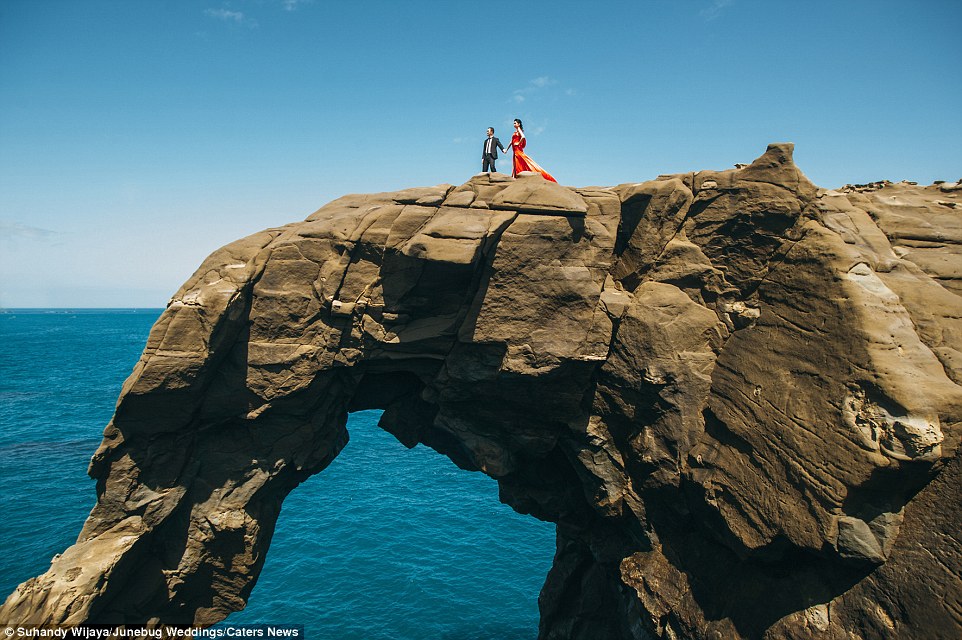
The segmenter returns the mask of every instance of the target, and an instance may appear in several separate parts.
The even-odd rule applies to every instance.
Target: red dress
[[[513,169],[512,176],[516,177],[519,172],[526,171],[532,171],[541,174],[545,179],[554,182],[558,181],[542,168],[532,159],[523,152],[527,140],[517,132],[512,135],[512,141],[511,145],[513,152]]]

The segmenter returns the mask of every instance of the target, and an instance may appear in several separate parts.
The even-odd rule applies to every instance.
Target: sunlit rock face
[[[962,410],[962,223],[958,185],[879,184],[828,191],[816,188],[793,164],[791,144],[776,144],[751,165],[727,171],[703,171],[613,187],[566,188],[534,176],[479,175],[464,184],[340,198],[300,222],[254,234],[214,252],[175,296],[153,329],[90,466],[99,498],[76,544],[55,559],[46,573],[21,585],[0,609],[0,621],[26,624],[212,624],[244,606],[263,563],[282,500],[300,481],[324,469],[347,442],[346,417],[354,409],[383,408],[382,426],[409,447],[420,442],[499,481],[501,499],[520,512],[557,523],[557,553],[540,598],[542,639],[962,637],[962,475],[958,455]]]

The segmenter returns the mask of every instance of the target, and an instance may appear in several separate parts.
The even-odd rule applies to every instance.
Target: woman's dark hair
[[[521,120],[517,118],[513,121],[516,122],[517,122],[519,126],[519,130],[520,128],[522,132],[523,130],[523,124]]]

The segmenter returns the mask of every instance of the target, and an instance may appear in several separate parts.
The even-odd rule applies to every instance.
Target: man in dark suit
[[[504,148],[497,137],[494,137],[494,129],[490,126],[487,130],[487,137],[484,142],[482,158],[483,162],[482,172],[496,172],[495,163],[498,157],[498,149],[505,153]]]

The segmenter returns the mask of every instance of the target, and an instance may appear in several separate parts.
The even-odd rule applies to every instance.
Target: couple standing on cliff
[[[553,177],[528,156],[524,152],[526,141],[521,120],[516,118],[513,122],[514,132],[509,146],[513,152],[513,165],[512,176],[516,177],[522,171],[536,172],[552,182],[558,182]],[[495,162],[498,157],[498,149],[507,154],[507,152],[497,137],[495,137],[493,127],[488,127],[487,136],[483,144],[483,152],[482,156],[483,162],[482,172],[495,172]]]

